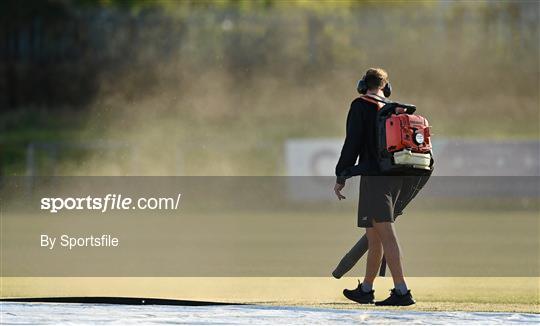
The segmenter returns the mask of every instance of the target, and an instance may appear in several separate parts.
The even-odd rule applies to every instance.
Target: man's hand
[[[346,197],[341,194],[341,190],[344,188],[345,184],[336,183],[334,189],[334,191],[336,195],[339,200],[346,199]]]

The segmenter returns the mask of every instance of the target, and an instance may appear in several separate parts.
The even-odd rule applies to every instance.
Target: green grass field
[[[137,230],[154,230],[149,238],[159,235],[162,247],[134,247],[127,241],[122,255],[129,254],[124,275],[130,275],[130,268],[148,265],[158,268],[144,271],[148,275],[163,268],[185,271],[186,275],[205,275],[209,277],[2,277],[0,297],[109,296],[154,297],[227,302],[328,307],[343,309],[374,309],[349,302],[341,294],[342,288],[356,288],[356,277],[363,275],[363,260],[345,278],[338,280],[328,277],[334,266],[362,232],[356,227],[354,214],[346,207],[342,213],[321,210],[313,212],[238,213],[232,217],[217,213],[199,214],[183,212],[183,219],[172,219],[164,215],[138,218],[131,215],[95,220],[84,217],[85,224],[69,224],[76,217],[67,215],[56,217],[4,215],[2,237],[4,263],[17,261],[14,257],[22,251],[27,255],[27,268],[39,268],[49,274],[73,267],[68,262],[78,262],[83,269],[87,257],[95,257],[101,264],[94,274],[106,276],[107,265],[121,258],[108,251],[98,256],[81,256],[72,261],[61,257],[43,259],[40,250],[24,251],[24,247],[35,246],[37,235],[44,230],[53,230],[61,225],[64,232],[78,229],[92,230],[94,225],[127,232],[126,223],[131,223]],[[412,209],[396,223],[405,257],[405,271],[411,276],[407,279],[419,304],[406,309],[433,311],[506,311],[540,313],[540,278],[537,274],[538,244],[538,213],[534,210],[476,210],[461,207],[453,209]],[[392,286],[390,276],[376,280],[376,298],[384,298]],[[300,277],[284,277],[285,264],[293,262],[301,270]],[[167,251],[168,241],[193,245],[186,248],[174,247],[172,252]],[[191,269],[183,265],[186,260],[198,265]],[[247,264],[253,264],[251,271],[247,273],[241,271]],[[233,254],[228,260],[219,257],[225,253]],[[237,264],[230,264],[229,259],[236,259]],[[507,275],[514,277],[493,277]],[[138,260],[145,263],[137,265]]]
[[[327,277],[341,258],[363,234],[363,230],[356,227],[356,211],[345,206],[333,210],[313,207],[299,207],[296,212],[289,210],[238,211],[227,207],[206,213],[187,208],[173,215],[149,213],[124,213],[112,215],[64,214],[52,215],[18,215],[4,212],[2,237],[4,276],[207,276],[268,276]],[[427,277],[500,276],[538,277],[538,215],[535,210],[441,209],[418,209],[413,206],[404,216],[399,218],[396,223],[407,275]],[[119,248],[83,248],[73,251],[58,249],[51,251],[39,247],[40,235],[45,234],[56,236],[63,234],[83,236],[104,233],[115,235],[122,240]],[[363,275],[365,258],[351,271],[352,275]],[[285,203],[279,201],[269,207]]]
[[[334,308],[343,309],[395,309],[359,305],[349,301],[341,295],[342,288],[356,288],[356,279],[351,277],[338,280],[327,278],[244,277],[218,278],[209,278],[2,278],[2,297],[44,297],[67,296],[111,296],[172,298],[188,300],[207,300],[223,302]],[[415,277],[407,279],[417,301],[416,305],[400,309],[428,311],[455,311],[520,312],[540,313],[540,301],[539,294],[540,278],[505,277],[501,278],[447,277]],[[375,284],[377,300],[384,298],[392,286],[390,277],[378,279]]]

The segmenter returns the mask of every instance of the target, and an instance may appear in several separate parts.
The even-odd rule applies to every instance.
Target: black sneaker
[[[370,292],[364,292],[361,287],[362,284],[359,281],[359,284],[357,288],[353,290],[344,289],[343,292],[344,296],[350,300],[354,301],[361,304],[370,304],[374,302],[374,290],[368,291]]]
[[[407,293],[402,295],[397,293],[396,289],[392,289],[391,292],[390,297],[382,301],[379,301],[375,302],[376,307],[377,306],[407,306],[412,305],[416,303],[413,298],[409,289]]]

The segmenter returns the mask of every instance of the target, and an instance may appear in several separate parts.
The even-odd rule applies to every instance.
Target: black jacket
[[[370,175],[377,174],[379,170],[377,158],[377,148],[376,141],[377,137],[376,126],[376,121],[378,108],[377,104],[369,102],[360,98],[356,98],[351,104],[347,118],[346,129],[346,136],[339,160],[335,170],[337,178],[337,182],[343,184],[346,178],[340,177],[345,173],[347,168],[354,166],[358,160],[359,164],[364,166]]]

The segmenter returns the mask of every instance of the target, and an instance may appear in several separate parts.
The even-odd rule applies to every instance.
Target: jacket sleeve
[[[361,109],[356,101],[352,102],[347,118],[346,129],[346,137],[342,148],[340,157],[335,170],[337,178],[337,183],[344,184],[346,178],[340,177],[344,170],[355,165],[361,150],[362,122]]]

